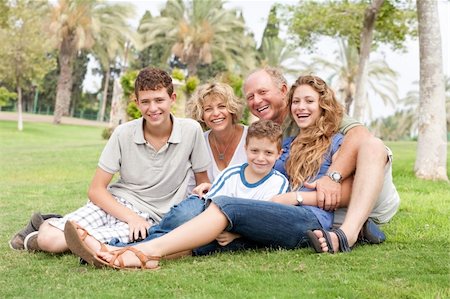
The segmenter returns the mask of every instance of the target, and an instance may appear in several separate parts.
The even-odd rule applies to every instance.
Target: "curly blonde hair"
[[[295,190],[303,186],[303,183],[315,177],[319,172],[325,153],[328,151],[331,144],[333,135],[337,133],[344,113],[343,107],[336,99],[334,91],[319,77],[311,75],[306,76],[300,76],[292,86],[287,96],[289,107],[292,106],[293,95],[297,87],[303,85],[307,85],[313,88],[319,95],[319,106],[321,109],[321,115],[316,121],[315,125],[307,128],[302,128],[300,133],[294,140],[291,145],[290,154],[285,167],[290,178],[292,189]]]
[[[190,117],[200,122],[205,129],[206,127],[203,117],[204,113],[204,105],[206,101],[213,99],[218,99],[222,100],[225,104],[228,112],[232,115],[233,124],[237,123],[241,118],[243,110],[243,103],[239,98],[235,96],[233,89],[228,84],[217,82],[213,83],[209,83],[201,85],[195,90],[190,99],[188,105],[188,113]]]

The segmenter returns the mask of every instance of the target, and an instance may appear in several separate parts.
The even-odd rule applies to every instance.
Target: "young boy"
[[[25,238],[24,247],[29,250],[39,250],[56,253],[69,250],[63,232],[65,223],[69,220],[73,220],[85,228],[85,232],[104,242],[114,237],[118,238],[123,242],[129,242],[145,236],[148,228],[154,223],[159,222],[172,206],[186,197],[188,180],[193,171],[197,184],[208,182],[206,171],[209,166],[209,156],[200,125],[195,120],[175,118],[169,111],[176,98],[171,78],[165,71],[154,68],[146,68],[139,73],[135,83],[136,103],[142,115],[139,119],[131,121],[117,127],[105,147],[100,157],[97,169],[88,192],[89,202],[83,207],[59,219],[49,219],[42,224],[38,232],[31,233]],[[121,174],[117,182],[110,183],[115,173]]]
[[[159,224],[151,227],[148,236],[144,241],[148,241],[161,236],[167,233],[201,213],[209,203],[209,199],[223,195],[234,197],[268,201],[275,196],[287,192],[289,188],[289,183],[285,176],[273,168],[275,162],[279,157],[281,152],[282,136],[281,126],[270,120],[261,120],[251,124],[248,129],[245,148],[248,162],[240,165],[232,165],[223,170],[212,185],[208,183],[199,184],[194,190],[197,195],[192,195],[173,208],[163,218]],[[86,260],[92,260],[89,255],[99,250],[100,242],[94,242],[88,236],[83,245],[76,241],[77,236],[67,236],[67,239],[75,240],[73,244],[69,243],[70,249]],[[220,246],[225,246],[240,236],[229,232],[223,232],[216,240]],[[207,254],[218,249],[217,244],[211,244],[195,250],[193,254],[200,255]],[[120,247],[129,245],[114,239],[109,244]],[[77,230],[75,228],[66,230],[71,234]],[[66,226],[71,226],[73,222],[68,222]]]

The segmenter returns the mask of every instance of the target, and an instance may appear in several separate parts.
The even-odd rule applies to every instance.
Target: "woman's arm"
[[[341,195],[341,201],[339,207],[347,207],[350,200],[351,190],[353,179],[352,175],[342,182]],[[299,205],[298,197],[297,192],[287,192],[289,193],[280,194],[273,197],[271,201],[283,204],[290,205]],[[301,191],[298,192],[303,200],[302,205],[314,206],[318,206],[317,195],[317,191]],[[315,183],[311,184],[314,185]]]

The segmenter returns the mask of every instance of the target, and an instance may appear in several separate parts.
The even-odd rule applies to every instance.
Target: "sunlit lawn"
[[[101,139],[101,128],[27,123],[24,132],[17,132],[15,122],[0,121],[0,298],[193,298],[450,298],[450,219],[450,187],[448,183],[420,181],[414,178],[413,171],[416,144],[412,142],[389,143],[395,154],[394,169],[394,179],[402,199],[400,211],[391,223],[383,227],[389,239],[383,245],[358,247],[351,254],[322,255],[313,254],[311,249],[247,252],[162,262],[162,270],[155,272],[124,272],[95,269],[89,266],[79,266],[77,258],[69,254],[51,255],[41,253],[32,254],[10,250],[7,243],[10,237],[27,222],[33,211],[66,213],[84,204],[86,200],[86,191],[105,141]]]

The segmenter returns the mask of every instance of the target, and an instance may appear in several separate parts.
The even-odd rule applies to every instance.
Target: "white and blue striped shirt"
[[[250,199],[269,201],[273,196],[287,192],[289,188],[289,183],[285,176],[273,168],[264,178],[255,183],[250,183],[246,180],[244,172],[245,168],[248,166],[248,162],[240,165],[235,165],[225,168],[215,180],[205,198],[212,198],[223,195],[232,197]]]

